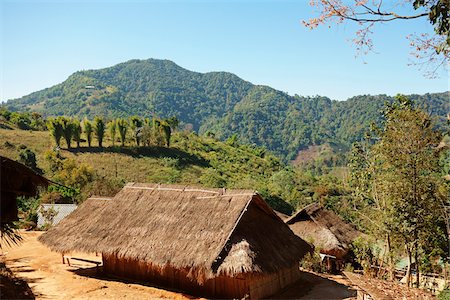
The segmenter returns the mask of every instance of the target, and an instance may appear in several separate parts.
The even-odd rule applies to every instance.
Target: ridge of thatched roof
[[[86,202],[78,209],[59,224],[40,237],[40,241],[56,251],[61,252],[79,251],[86,252],[99,252],[124,258],[148,262],[161,268],[168,266],[187,269],[199,281],[222,274],[231,275],[242,273],[274,272],[282,268],[290,267],[311,250],[311,246],[294,234],[255,191],[247,190],[206,189],[199,187],[172,185],[140,184],[132,183],[126,185],[114,198],[91,213],[84,206]]]
[[[333,212],[326,209],[317,203],[312,203],[299,211],[285,221],[292,230],[292,231],[305,240],[312,241],[315,246],[325,253],[336,256],[340,258],[348,252],[350,245],[354,239],[362,234],[352,225],[347,223],[339,216]]]

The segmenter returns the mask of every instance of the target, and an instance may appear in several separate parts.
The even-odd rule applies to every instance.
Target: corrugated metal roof
[[[77,208],[77,204],[42,204],[41,207],[38,212],[38,227],[44,226],[43,225],[47,222],[41,212],[42,209],[45,210],[52,208],[56,211],[56,215],[53,219],[52,225],[56,225],[57,224],[64,218],[72,212]]]

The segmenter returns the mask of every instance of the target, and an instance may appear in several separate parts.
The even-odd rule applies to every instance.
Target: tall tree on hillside
[[[99,147],[102,148],[102,144],[105,132],[105,124],[102,118],[97,116],[97,117],[94,118],[94,133],[97,139]]]
[[[62,126],[58,119],[53,118],[49,118],[47,121],[47,127],[57,146],[58,147],[60,147],[60,142],[63,135],[63,131]]]
[[[368,166],[370,186],[371,205],[376,215],[370,222],[376,223],[378,228],[377,232],[390,239],[397,239],[405,248],[409,261],[407,284],[410,285],[410,268],[413,256],[418,266],[423,258],[440,247],[437,243],[438,239],[432,239],[428,237],[443,234],[442,226],[444,222],[444,208],[448,201],[440,170],[438,145],[441,140],[441,133],[434,129],[432,119],[428,114],[413,106],[410,100],[403,96],[398,96],[398,101],[391,105],[386,105],[384,130],[378,130],[379,135],[369,153],[369,161]],[[419,269],[415,281],[419,285]]]
[[[112,142],[112,145],[115,146],[115,140],[117,129],[117,123],[115,119],[112,119],[107,125]]]
[[[179,119],[175,116],[171,116],[173,117],[168,118],[165,120],[167,124],[171,127],[172,131],[174,131],[178,128],[179,124]]]
[[[63,135],[67,145],[68,149],[71,149],[71,141],[74,134],[74,124],[73,124],[71,119],[66,117],[60,117],[58,118],[61,124],[63,132]]]
[[[140,144],[140,139],[139,132],[143,125],[143,121],[140,117],[136,116],[132,116],[130,119],[131,129],[133,130],[134,136],[135,141],[137,146],[141,145]]]
[[[161,121],[160,127],[164,135],[164,139],[167,147],[170,147],[171,134],[172,134],[171,126],[165,121],[163,121],[162,123]]]
[[[80,144],[82,131],[81,125],[79,120],[77,119],[75,119],[72,121],[73,125],[73,135],[75,142],[76,140],[77,148],[80,148]]]
[[[86,139],[88,143],[88,147],[91,147],[92,138],[93,130],[92,124],[88,119],[84,119],[83,124],[84,130],[86,137]]]
[[[120,135],[121,141],[121,145],[125,147],[126,137],[128,125],[127,121],[125,119],[119,118],[118,120],[117,118],[117,122],[118,130]]]

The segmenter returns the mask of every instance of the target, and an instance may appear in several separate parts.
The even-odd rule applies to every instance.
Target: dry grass
[[[202,161],[183,152],[172,149],[161,148],[152,150],[135,148],[131,147],[123,149],[117,147],[111,148],[111,141],[106,141],[104,149],[91,148],[90,150],[85,143],[80,144],[83,148],[79,150],[75,149],[68,151],[62,148],[61,152],[64,157],[75,159],[79,163],[86,163],[92,166],[100,176],[111,177],[117,177],[125,181],[138,182],[169,182],[198,183],[202,172]],[[24,145],[36,153],[38,166],[45,170],[49,167],[44,157],[46,151],[51,150],[54,146],[48,132],[0,129],[0,155],[13,159],[17,159],[20,145]],[[179,157],[186,158],[187,163],[177,170],[166,166],[166,162],[160,157]]]

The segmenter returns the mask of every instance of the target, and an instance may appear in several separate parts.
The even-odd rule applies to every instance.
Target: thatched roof
[[[316,202],[305,207],[301,210],[285,221],[295,234],[305,240],[313,243],[316,248],[320,249],[321,253],[332,255],[338,258],[343,258],[348,253],[351,242],[361,234],[356,228],[346,222],[340,217],[333,212],[324,208]]]
[[[1,223],[6,223],[12,221],[17,220],[17,207],[16,198],[19,196],[34,196],[37,194],[39,185],[45,187],[49,185],[50,181],[26,166],[18,162],[0,155],[0,183],[1,181],[0,189],[1,193],[0,194],[1,202],[0,217]]]
[[[145,184],[128,184],[109,202],[99,205],[96,211],[91,209],[92,201],[83,203],[76,211],[40,237],[40,241],[55,251],[62,252],[78,251],[87,252],[99,252],[124,258],[145,261],[162,268],[168,266],[187,269],[199,281],[223,274],[231,276],[240,273],[274,272],[297,263],[311,249],[310,245],[295,235],[273,211],[259,195],[253,191],[241,190],[204,189],[184,186]]]

